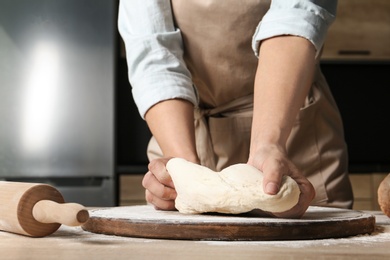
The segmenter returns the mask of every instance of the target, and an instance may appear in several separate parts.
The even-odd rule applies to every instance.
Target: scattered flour
[[[90,210],[90,216],[93,217],[112,219],[120,219],[127,220],[130,222],[144,222],[158,220],[164,223],[185,223],[189,222],[208,223],[222,223],[227,224],[231,223],[235,224],[240,223],[248,223],[252,224],[259,223],[284,223],[288,222],[295,223],[307,223],[328,221],[328,222],[363,218],[367,218],[369,214],[362,212],[341,209],[321,207],[309,207],[302,219],[287,219],[273,218],[257,217],[254,215],[228,215],[220,214],[216,215],[212,214],[183,214],[176,211],[167,211],[155,210],[151,205],[143,205],[141,206],[118,207]]]
[[[390,241],[390,226],[377,226],[377,229],[374,233],[370,234],[361,235],[344,238],[321,239],[315,240],[302,240],[280,241],[198,241],[198,243],[205,243],[210,245],[223,246],[229,245],[231,246],[254,245],[271,246],[276,247],[291,248],[320,247],[335,247],[333,246],[344,247],[355,246],[357,245],[363,247],[381,244],[385,244],[389,245]]]
[[[188,243],[205,244],[211,246],[262,246],[267,247],[290,248],[324,247],[353,247],[351,246],[368,247],[379,244],[390,245],[390,225],[385,226],[377,226],[375,233],[355,236],[345,238],[309,240],[269,241],[199,241],[173,240],[182,243]],[[70,227],[62,226],[57,232],[50,236],[51,239],[57,239],[63,241],[63,239],[71,239],[77,242],[97,244],[102,244],[121,245],[131,243],[164,243],[168,240],[160,239],[153,239],[126,237],[91,233],[83,230],[79,227]]]

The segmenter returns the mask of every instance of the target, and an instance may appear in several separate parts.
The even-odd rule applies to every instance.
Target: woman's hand
[[[142,182],[143,187],[146,189],[145,194],[146,201],[151,204],[157,209],[164,210],[175,210],[175,199],[177,195],[174,186],[173,182],[170,176],[165,167],[170,158],[163,158],[157,159],[151,161],[148,166],[148,171],[145,175]]]
[[[315,195],[314,187],[300,172],[287,156],[286,147],[287,141],[297,117],[312,84],[314,76],[316,50],[312,43],[301,37],[287,35],[267,39],[261,42],[258,67],[255,80],[254,95],[254,107],[251,137],[251,145],[248,163],[256,167],[264,173],[264,191],[268,194],[278,193],[283,175],[291,176],[298,184],[301,192],[298,204],[289,211],[274,215],[278,217],[299,218],[304,214]]]
[[[315,195],[314,189],[312,185],[299,171],[295,166],[287,157],[283,151],[275,147],[266,147],[257,155],[255,160],[251,158],[247,163],[256,167],[264,173],[263,186],[264,191],[268,194],[276,194],[280,188],[283,175],[289,176],[296,181],[301,191],[301,193],[298,204],[288,211],[280,213],[268,213],[275,217],[286,218],[300,218],[306,211]],[[175,201],[177,194],[175,190],[174,184],[166,168],[166,165],[170,158],[166,158],[156,159],[151,161],[148,166],[149,171],[145,175],[142,182],[143,187],[146,189],[145,196],[147,202],[153,205],[156,209],[163,210],[175,210]]]
[[[174,201],[177,195],[171,178],[165,167],[169,159],[173,157],[180,157],[190,161],[198,163],[199,161],[196,150],[195,140],[194,117],[194,105],[187,101],[180,99],[170,99],[158,103],[149,109],[145,116],[145,118],[152,133],[156,139],[164,155],[163,158],[152,160],[148,166],[149,170],[144,177],[142,183],[146,191],[145,197],[147,202],[155,206],[156,209],[167,210],[175,210],[175,205]]]
[[[279,213],[274,213],[270,212],[272,216],[283,218],[300,218],[304,214],[315,196],[315,191],[313,185],[306,179],[292,162],[288,158],[284,150],[275,146],[267,146],[257,151],[256,156],[251,157],[248,162],[248,163],[262,171],[264,175],[263,182],[263,188],[266,193],[272,195],[277,194],[280,188],[283,175],[289,176],[297,182],[301,192],[297,205],[285,212]]]

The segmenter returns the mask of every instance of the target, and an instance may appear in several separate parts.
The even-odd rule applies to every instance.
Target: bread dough
[[[226,168],[220,172],[215,172],[206,167],[192,163],[180,158],[174,158],[168,161],[166,167],[174,183],[177,194],[175,205],[179,212],[187,214],[191,214],[209,212],[213,212],[235,214],[248,212],[255,209],[276,213],[287,211],[297,204],[300,194],[300,190],[296,182],[291,178],[287,176],[283,177],[282,184],[279,193],[275,195],[271,195],[265,194],[262,187],[263,173],[254,167],[248,164],[236,164]]]

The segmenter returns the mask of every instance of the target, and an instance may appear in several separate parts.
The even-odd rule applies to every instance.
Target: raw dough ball
[[[209,212],[228,213],[235,214],[248,212],[255,209],[276,213],[287,211],[297,204],[300,194],[300,190],[297,184],[292,178],[285,176],[282,181],[282,185],[278,194],[274,195],[265,194],[262,187],[263,175],[259,170],[254,167],[247,164],[237,164],[226,168],[220,172],[215,172],[206,167],[195,164],[179,158],[173,158],[167,163],[166,167],[173,180],[177,194],[175,205],[179,212],[189,214]]]
[[[378,202],[382,211],[389,217],[390,217],[390,174],[388,174],[384,179],[379,186],[378,191]]]

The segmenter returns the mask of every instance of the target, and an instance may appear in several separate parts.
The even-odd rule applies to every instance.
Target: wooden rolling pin
[[[52,186],[46,184],[15,182],[0,181],[0,230],[33,237],[41,237],[49,235],[53,233],[63,224],[70,226],[77,226],[86,222],[89,218],[89,213],[82,205],[74,203],[64,203],[64,199],[60,192]]]

